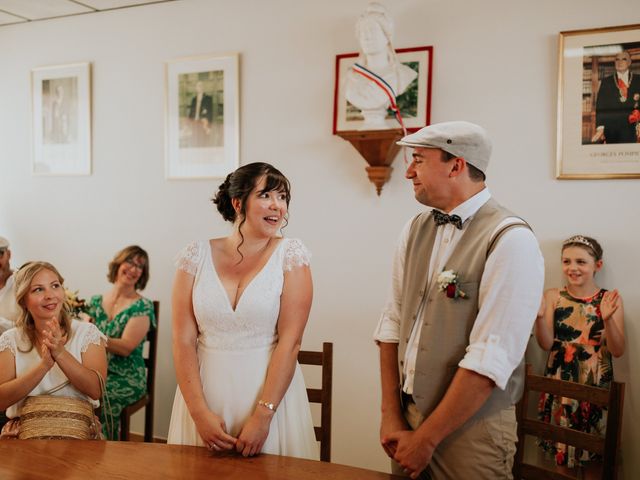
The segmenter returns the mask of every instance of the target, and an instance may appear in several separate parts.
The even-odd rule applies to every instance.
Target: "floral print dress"
[[[146,392],[146,370],[143,357],[143,341],[126,357],[108,352],[108,372],[106,382],[106,389],[108,401],[101,410],[100,420],[102,424],[105,438],[109,440],[119,440],[120,414],[125,407],[141,398]],[[144,297],[137,300],[110,320],[102,305],[102,295],[97,295],[90,298],[88,314],[93,318],[98,329],[109,338],[120,338],[129,320],[134,317],[143,316],[148,316],[150,320],[150,328],[156,328],[156,321],[152,302]]]
[[[590,298],[575,298],[564,289],[560,293],[554,312],[553,326],[555,339],[550,351],[545,371],[545,376],[608,389],[613,380],[612,357],[606,346],[604,323],[600,310],[600,303],[606,290],[602,289]],[[539,419],[544,422],[571,428],[576,430],[604,435],[606,427],[606,410],[588,402],[547,394],[541,394],[539,406]],[[554,455],[557,464],[572,467],[581,462],[593,458],[594,454],[565,444],[541,440],[541,446]]]

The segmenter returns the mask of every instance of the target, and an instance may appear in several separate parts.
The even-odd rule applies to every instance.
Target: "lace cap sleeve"
[[[194,240],[181,250],[176,256],[174,260],[174,264],[178,269],[195,276],[202,254],[202,249],[200,243]]]
[[[0,352],[9,349],[14,356],[17,356],[17,349],[14,336],[12,331],[8,331],[0,335]]]
[[[311,254],[305,245],[298,239],[289,239],[285,245],[284,262],[283,269],[286,271],[290,271],[295,267],[299,267],[304,265],[308,266],[310,264]]]
[[[88,323],[84,323],[78,326],[78,332],[81,336],[80,343],[82,353],[86,352],[90,345],[100,345],[104,342],[106,344],[107,338],[94,324]]]

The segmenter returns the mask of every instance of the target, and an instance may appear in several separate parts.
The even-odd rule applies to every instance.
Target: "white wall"
[[[241,162],[269,161],[281,168],[293,182],[293,199],[287,235],[302,237],[313,252],[315,300],[303,347],[316,349],[327,339],[335,343],[334,423],[333,461],[386,471],[387,460],[378,444],[379,390],[376,349],[370,338],[388,290],[391,252],[402,224],[420,208],[403,176],[401,159],[379,198],[365,176],[365,163],[347,142],[331,134],[335,54],[355,51],[354,22],[366,5],[366,0],[309,2],[290,0],[262,1],[183,0],[177,2],[0,28],[0,233],[12,240],[15,266],[29,259],[50,259],[67,277],[67,285],[85,296],[107,290],[106,266],[114,252],[126,244],[139,243],[151,253],[151,280],[145,294],[161,301],[160,350],[155,434],[166,435],[175,384],[171,355],[170,296],[174,254],[191,239],[224,235],[227,229],[208,201],[218,182],[164,180],[164,61],[189,55],[237,51],[241,53]],[[494,138],[494,155],[488,172],[490,189],[498,199],[529,220],[539,238],[547,261],[547,286],[558,286],[561,280],[558,258],[561,239],[578,232],[593,235],[605,245],[606,265],[600,279],[605,286],[619,288],[625,299],[629,352],[616,363],[616,375],[628,383],[625,405],[624,449],[627,478],[640,471],[640,440],[632,422],[640,408],[640,382],[630,380],[630,365],[638,363],[640,301],[637,268],[640,261],[637,218],[638,180],[559,181],[555,179],[557,36],[559,31],[638,22],[628,14],[638,3],[633,0],[610,0],[605,7],[600,0],[530,1],[397,0],[385,2],[396,21],[396,48],[434,45],[432,122],[463,118],[484,125]],[[30,71],[33,67],[90,60],[93,66],[93,175],[86,177],[33,177],[30,173]]]

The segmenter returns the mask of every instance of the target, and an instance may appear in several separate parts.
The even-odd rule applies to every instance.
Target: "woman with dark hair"
[[[281,238],[281,228],[286,221],[290,196],[290,184],[282,173],[267,163],[252,163],[238,169],[227,177],[212,200],[222,216],[235,227],[228,237],[190,243],[178,257],[173,293],[173,351],[178,383],[169,430],[168,443],[199,445],[214,450],[235,450],[245,456],[266,453],[317,459],[318,453],[304,382],[297,360],[297,356],[312,302],[312,281],[309,266],[310,254],[300,240]]]
[[[20,312],[15,328],[10,329],[0,336],[0,410],[7,409],[8,419],[18,418],[27,396],[49,395],[90,402],[94,408],[98,406],[101,395],[101,383],[96,372],[104,378],[106,374],[105,338],[94,325],[72,320],[67,306],[62,277],[54,266],[46,262],[31,262],[21,267],[15,274],[16,298]],[[2,431],[11,430],[11,420]]]
[[[139,246],[133,245],[119,251],[109,265],[107,277],[114,287],[104,295],[96,295],[91,298],[88,305],[88,315],[92,318],[96,325],[108,338],[107,348],[108,356],[108,372],[106,387],[109,403],[101,408],[101,420],[105,437],[110,440],[119,440],[119,417],[125,407],[141,398],[146,393],[146,374],[143,356],[143,343],[150,328],[155,328],[156,322],[152,301],[139,295],[139,291],[144,289],[149,279],[149,260],[147,252]]]

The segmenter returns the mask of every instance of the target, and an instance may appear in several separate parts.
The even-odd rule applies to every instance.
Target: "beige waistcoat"
[[[506,218],[516,216],[491,198],[472,218],[443,270],[452,270],[458,274],[460,289],[466,294],[466,298],[449,298],[438,287],[436,279],[429,285],[428,271],[436,233],[436,226],[430,211],[418,215],[411,225],[406,252],[401,305],[399,353],[400,379],[409,338],[415,321],[423,321],[416,361],[413,391],[413,398],[418,408],[426,417],[435,409],[447,390],[469,343],[469,336],[478,312],[478,291],[486,260],[503,233],[512,228],[530,228],[524,221],[509,225],[492,235],[497,226]],[[515,404],[522,394],[524,365],[522,360],[511,376],[504,391],[496,387],[485,404],[475,416],[481,417]],[[416,317],[424,298],[425,302],[422,317]]]

